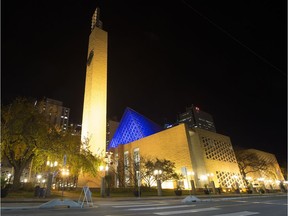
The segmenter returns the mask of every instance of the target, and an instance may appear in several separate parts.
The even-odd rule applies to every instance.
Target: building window
[[[134,166],[135,171],[139,171],[140,169],[140,159],[139,148],[138,148],[134,149],[133,157],[134,161],[135,168]]]
[[[130,152],[126,151],[124,153],[124,170],[125,186],[131,185],[130,184],[130,180],[129,165],[129,153]]]

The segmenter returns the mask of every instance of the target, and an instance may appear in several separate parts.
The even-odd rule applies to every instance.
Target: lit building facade
[[[185,112],[179,115],[179,123],[186,123],[190,129],[195,128],[199,128],[207,130],[214,132],[216,132],[215,123],[214,125],[213,117],[208,113],[201,110],[200,109],[200,108],[193,105],[191,107],[187,107]]]
[[[106,150],[106,145],[107,103],[107,50],[108,36],[107,32],[102,29],[102,24],[99,18],[99,8],[97,8],[94,13],[92,19],[91,33],[89,37],[89,42],[86,73],[85,89],[83,111],[82,124],[81,139],[84,143],[89,138],[89,142],[90,150],[96,155],[105,154]]]
[[[113,121],[115,120],[108,119],[107,122],[107,129],[106,144],[106,149],[108,149],[108,147],[115,133],[115,132],[117,129],[119,125],[119,122],[117,121]]]
[[[285,180],[281,171],[275,155],[270,153],[254,149],[248,149],[243,152],[251,153],[255,154],[257,158],[266,162],[268,164],[267,165],[266,169],[259,171],[254,172],[253,169],[252,169],[248,167],[246,171],[248,173],[246,177],[249,183],[253,185],[253,187],[258,188],[264,188],[269,190],[272,189],[279,189],[279,184]],[[285,182],[285,185],[287,185],[287,182]]]
[[[234,151],[229,137],[209,131],[197,128],[190,129],[185,123],[180,124],[174,127],[164,130],[148,119],[133,110],[128,108],[125,112],[121,120],[118,128],[110,144],[109,149],[119,158],[134,158],[140,158],[133,155],[137,154],[145,158],[156,158],[169,160],[175,163],[175,171],[186,175],[182,183],[186,189],[191,188],[190,181],[194,180],[196,188],[202,188],[206,185],[210,185],[213,180],[215,187],[230,188],[238,186],[244,188],[244,183],[241,177]],[[176,183],[172,180],[163,182],[162,188],[174,188]],[[133,163],[128,161],[125,163]]]
[[[48,119],[50,123],[57,126],[62,130],[67,130],[69,122],[69,120],[70,108],[65,107],[63,106],[63,102],[53,99],[49,98],[46,98],[42,101],[41,101],[39,106],[42,112],[44,112],[47,116]]]

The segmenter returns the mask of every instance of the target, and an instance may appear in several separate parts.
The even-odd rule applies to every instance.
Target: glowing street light
[[[54,171],[57,166],[58,166],[58,162],[56,161],[49,161],[49,159],[46,163],[46,165],[47,165],[49,169],[48,170],[48,179],[47,183],[46,196],[48,196],[49,197],[51,193],[51,189],[54,175]]]
[[[162,191],[161,184],[160,175],[162,174],[162,170],[154,170],[154,175],[156,176],[157,186],[157,190],[158,196],[162,196]]]

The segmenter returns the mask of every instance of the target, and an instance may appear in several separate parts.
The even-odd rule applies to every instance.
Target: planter
[[[7,196],[8,194],[8,190],[9,192],[8,188],[3,188],[5,189],[1,189],[1,198],[3,198]]]
[[[175,195],[180,196],[182,195],[182,190],[175,190],[174,193],[175,191]]]
[[[136,190],[134,191],[133,192],[133,193],[135,197],[139,197],[139,192],[140,191]],[[141,190],[140,192],[140,197],[141,195]]]

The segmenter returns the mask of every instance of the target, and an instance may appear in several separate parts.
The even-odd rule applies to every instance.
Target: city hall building
[[[194,180],[196,188],[204,188],[205,185],[209,185],[213,181],[216,187],[228,188],[237,187],[244,187],[233,148],[229,137],[211,131],[198,128],[189,128],[185,122],[166,129],[163,129],[152,121],[140,114],[130,108],[126,108],[125,112],[113,137],[109,144],[108,151],[112,151],[115,158],[123,158],[125,164],[134,162],[125,160],[137,159],[139,155],[145,158],[152,158],[165,159],[175,163],[175,171],[180,174],[184,175],[183,186],[187,189],[191,188],[190,180]],[[175,188],[175,181],[172,180],[161,183],[163,188]],[[131,173],[123,171],[124,175]]]
[[[132,163],[128,159],[135,158],[146,157],[170,160],[175,163],[176,169],[175,171],[184,175],[183,185],[186,189],[191,188],[191,179],[195,184],[195,188],[202,188],[206,185],[212,182],[217,187],[227,188],[244,187],[244,183],[241,176],[233,148],[229,137],[216,132],[216,129],[211,115],[202,111],[193,105],[182,114],[177,124],[163,128],[144,116],[129,108],[126,109],[118,126],[113,136],[107,129],[107,61],[108,33],[102,29],[102,23],[99,18],[100,11],[98,7],[92,17],[91,33],[89,39],[87,59],[85,89],[83,111],[81,138],[84,143],[88,138],[89,142],[89,150],[94,154],[101,157],[107,152],[113,152],[113,160],[123,159],[125,164]],[[100,187],[101,176],[95,177],[84,174],[78,177],[78,186]],[[172,188],[175,186],[172,180],[161,183],[163,188]],[[129,179],[129,171],[123,170],[123,178]],[[119,186],[117,182],[117,175],[115,178],[115,187]],[[283,176],[278,176],[278,180],[284,180]],[[132,186],[128,180],[125,186]],[[113,125],[108,123],[109,127],[113,127]],[[118,162],[116,161],[113,166],[116,166]]]

